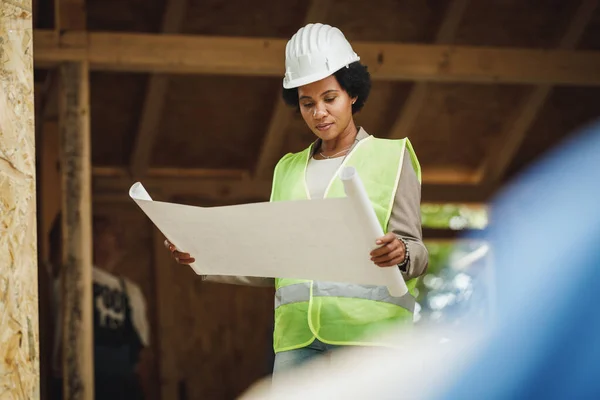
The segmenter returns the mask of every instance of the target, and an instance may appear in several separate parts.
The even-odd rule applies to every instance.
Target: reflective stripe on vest
[[[391,297],[386,287],[382,286],[369,286],[328,283],[327,284],[320,282],[313,286],[312,296],[317,297],[324,296],[350,298],[357,298],[388,303],[396,305],[401,307],[412,313],[415,307],[415,298],[409,293],[401,297]],[[306,302],[310,300],[311,286],[311,282],[303,282],[281,287],[276,291],[275,298],[275,308],[292,303]]]
[[[411,325],[415,303],[412,295],[400,298],[391,297],[386,287],[327,282],[315,282],[281,277],[276,280],[274,347],[275,353],[307,346],[315,338],[326,343],[341,345],[386,345],[377,342],[376,335],[399,324]],[[393,206],[405,154],[409,156],[419,181],[421,177],[420,165],[408,139],[396,140],[379,139],[369,136],[359,141],[339,167],[351,166],[357,169],[382,229],[386,233]],[[274,173],[271,201],[308,200],[310,196],[305,180],[306,169],[312,153],[312,146],[301,152],[284,156],[277,164]],[[324,198],[345,197],[342,183],[338,176],[339,169],[331,179]],[[416,279],[406,282],[410,293],[414,290]],[[367,134],[361,130],[363,137]]]

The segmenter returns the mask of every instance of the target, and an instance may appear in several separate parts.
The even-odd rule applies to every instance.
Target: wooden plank
[[[293,117],[294,109],[286,105],[281,98],[281,89],[277,91],[277,96],[274,109],[265,135],[255,170],[255,176],[259,179],[265,179],[269,178],[278,159],[285,138],[286,130],[289,122]],[[303,25],[322,21],[331,6],[331,0],[312,0],[309,6]]]
[[[32,26],[31,1],[0,1],[0,210],[0,399],[35,399],[40,397],[40,356],[39,348],[40,330],[40,317],[44,318],[44,314],[39,314],[38,279],[39,274],[36,233],[36,149],[34,123],[34,73],[31,61],[32,44],[30,36]]]
[[[169,80],[168,76],[160,74],[152,74],[148,83],[147,90],[135,140],[130,162],[130,169],[133,176],[139,178],[145,176],[152,155],[158,130],[160,126],[169,85]],[[179,32],[184,19],[185,13],[187,6],[187,0],[168,0],[162,24],[162,33],[166,34]]]
[[[250,177],[249,172],[245,170],[233,169],[213,169],[191,168],[150,168],[146,177],[153,178],[165,178],[178,177],[202,179],[202,178],[225,179],[246,179]],[[131,178],[129,171],[122,167],[98,166],[92,168],[92,175],[97,176],[121,178]]]
[[[481,171],[462,167],[426,167],[428,166],[422,168],[422,181],[428,184],[477,184],[481,179]]]
[[[58,118],[58,74],[56,70],[49,70],[46,78],[42,92],[42,97],[40,103],[41,111],[39,115],[42,120],[52,120],[56,121]]]
[[[490,147],[490,152],[481,168],[484,180],[495,184],[502,180],[511,162],[518,152],[529,130],[537,118],[553,88],[551,84],[544,84],[536,87],[529,93],[513,118],[509,120],[503,130],[505,134],[500,136],[494,145]],[[582,0],[571,21],[565,33],[558,44],[558,48],[562,50],[574,49],[579,41],[585,29],[592,17],[595,9],[598,5],[598,0]]]
[[[36,111],[36,128],[38,132],[36,136],[37,160],[37,183],[38,225],[38,278],[40,317],[40,398],[49,398],[49,391],[52,375],[53,343],[54,333],[53,328],[56,323],[53,317],[55,313],[53,309],[53,295],[52,291],[57,265],[53,264],[57,260],[51,260],[49,236],[52,224],[59,212],[62,200],[61,195],[61,175],[59,169],[59,150],[60,142],[58,121],[45,121],[38,116],[43,112],[41,108]]]
[[[64,63],[60,68],[60,81],[59,118],[61,141],[60,151],[63,195],[62,210],[63,254],[63,264],[61,272],[63,300],[62,304],[63,318],[63,337],[62,346],[64,398],[88,400],[94,397],[93,359],[92,282],[92,246],[91,207],[90,124],[88,67],[86,63]]]
[[[424,184],[422,187],[422,192],[421,194],[422,202],[441,203],[487,203],[492,199],[498,188],[496,187],[485,185],[462,185],[456,184],[452,185],[436,184]]]
[[[33,33],[34,63],[35,68],[42,68],[51,69],[56,67],[62,62],[68,62],[85,61],[87,58],[87,46],[85,43],[87,41],[87,34],[82,32],[66,35],[66,38],[77,36],[85,45],[73,46],[67,44],[56,31],[44,30],[39,30],[35,29]]]
[[[62,201],[61,194],[61,173],[59,170],[59,162],[60,142],[59,127],[57,121],[43,121],[41,131],[41,147],[38,147],[40,160],[40,169],[38,174],[39,184],[39,189],[41,192],[40,212],[41,238],[40,250],[43,260],[48,260],[49,252],[48,246],[46,240],[50,232],[52,224],[60,210]]]
[[[249,171],[236,169],[214,169],[192,168],[152,168],[148,170],[147,178],[176,178],[215,179],[246,180],[250,179],[250,175]],[[422,177],[423,181],[429,184],[475,184],[479,182],[481,178],[480,171],[466,168],[456,167],[425,167],[422,171]],[[92,167],[92,175],[96,177],[119,178],[136,180],[130,174],[128,170],[122,167],[102,166]]]
[[[36,66],[47,67],[60,61],[77,60],[88,60],[92,69],[110,71],[159,72],[179,74],[207,74],[282,77],[284,68],[283,58],[286,40],[263,38],[243,38],[96,32],[66,32],[57,39],[47,32],[37,33],[38,40],[33,43]],[[374,80],[396,81],[401,80],[510,84],[543,84],[600,86],[600,51],[586,51],[504,48],[464,46],[406,44],[367,42],[355,42],[354,46],[364,63],[368,65]]]
[[[273,172],[274,167],[280,154],[284,142],[286,130],[290,120],[293,118],[294,109],[285,104],[280,95],[276,102],[262,145],[258,158],[254,174],[257,179],[268,179]]]
[[[212,202],[218,201],[240,203],[251,201],[268,201],[271,190],[271,180],[228,180],[209,178],[201,179],[177,177],[169,178],[149,178],[143,181],[144,186],[152,197],[161,196],[188,196]],[[471,184],[442,184],[424,183],[422,187],[422,201],[438,203],[446,202],[457,203],[482,203],[488,201],[494,193],[494,188]],[[128,196],[128,191],[134,181],[128,178],[96,176],[93,187],[95,201],[101,200],[114,202],[123,201],[132,201]]]
[[[410,92],[405,102],[401,111],[393,125],[390,132],[389,137],[393,139],[398,139],[408,137],[421,110],[428,92],[427,82],[416,82]],[[450,44],[453,40],[461,19],[468,4],[469,0],[453,0],[448,7],[444,18],[435,39],[435,43],[440,44]]]
[[[175,290],[173,283],[172,271],[175,263],[171,259],[167,250],[163,244],[164,237],[159,230],[153,227],[153,241],[154,263],[153,267],[155,279],[156,309],[158,325],[157,330],[157,348],[159,360],[160,399],[174,399],[178,398],[179,366],[176,353],[172,351],[172,344],[169,339],[173,336],[173,331],[177,329],[178,322],[174,317],[173,309],[177,306],[174,302],[173,290]]]

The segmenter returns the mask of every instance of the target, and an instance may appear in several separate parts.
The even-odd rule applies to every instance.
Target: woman
[[[286,71],[283,83],[283,97],[286,103],[299,110],[308,127],[317,137],[315,142],[302,152],[284,155],[275,168],[271,201],[310,199],[343,196],[343,188],[336,174],[342,165],[356,167],[386,235],[376,240],[376,249],[369,255],[376,265],[383,268],[399,268],[410,290],[414,289],[415,279],[426,271],[428,254],[422,242],[420,211],[420,168],[415,154],[408,140],[390,140],[376,139],[354,123],[353,115],[362,109],[368,97],[371,85],[369,73],[340,30],[324,24],[307,24],[292,37],[286,47]],[[388,327],[412,322],[415,301],[411,295],[395,298],[390,296],[386,287],[285,279],[210,276],[203,279],[217,282],[276,287],[274,341],[275,359],[274,372],[281,371],[318,355],[326,354],[336,346],[357,345],[381,345],[369,338]],[[192,255],[180,252],[170,242],[164,241],[178,263],[186,265],[195,261]]]

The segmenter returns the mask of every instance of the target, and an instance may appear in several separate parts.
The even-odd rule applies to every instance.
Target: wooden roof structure
[[[90,270],[90,248],[87,150],[88,112],[91,117],[92,198],[95,212],[106,210],[128,227],[123,243],[129,252],[119,271],[140,284],[149,301],[155,362],[153,398],[233,398],[264,373],[255,367],[265,356],[272,317],[272,293],[265,289],[203,285],[188,268],[173,268],[159,233],[127,197],[127,189],[139,179],[154,198],[208,206],[266,200],[270,192],[272,167],[283,154],[304,149],[314,138],[298,114],[281,103],[285,42],[306,22],[324,22],[341,28],[373,75],[373,88],[366,106],[356,117],[358,124],[377,137],[410,137],[423,167],[423,202],[486,202],[501,185],[584,124],[600,116],[600,0],[371,0],[276,0],[257,2],[234,0],[33,0],[35,87],[38,166],[40,237],[45,237],[59,208],[77,217],[66,237],[81,265],[71,273],[75,287],[88,287],[88,278],[76,272]],[[79,140],[77,154],[69,154],[59,144],[59,108],[66,137]],[[75,335],[78,341],[71,351],[83,348],[90,336]],[[75,357],[80,365],[90,363],[85,350]],[[40,252],[46,258],[49,245],[40,239]],[[48,302],[40,302],[40,316],[47,315]],[[68,83],[59,90],[59,70]],[[71,296],[73,303],[84,304],[84,296]],[[69,187],[56,194],[61,181]],[[82,231],[86,237],[69,241]]]
[[[450,0],[423,1],[419,0],[335,1],[331,0],[246,2],[241,0],[87,0],[85,26],[56,30],[55,14],[62,13],[64,21],[82,8],[78,0],[63,1],[62,12],[40,1],[34,40],[34,55],[40,87],[58,61],[87,60],[90,66],[90,97],[94,191],[98,199],[121,198],[135,179],[167,197],[218,204],[267,199],[273,165],[286,152],[301,150],[314,139],[298,114],[283,105],[280,96],[285,41],[306,22],[321,22],[340,27],[368,66],[374,80],[372,92],[364,109],[355,120],[376,137],[410,137],[423,167],[423,201],[485,202],[498,186],[567,136],[573,129],[599,116],[600,78],[600,12],[596,1]],[[47,84],[46,103],[51,103],[51,84]],[[54,106],[49,105],[45,116],[52,119]]]

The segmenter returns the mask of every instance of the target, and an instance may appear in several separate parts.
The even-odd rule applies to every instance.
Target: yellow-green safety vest
[[[412,324],[414,305],[414,288],[416,280],[406,282],[410,293],[400,298],[390,296],[386,286],[363,285],[279,278],[275,282],[276,289],[275,304],[274,347],[275,353],[308,346],[315,338],[325,343],[336,345],[384,345],[369,338],[387,328],[403,323]],[[381,139],[369,136],[357,143],[340,167],[349,166],[356,168],[384,232],[386,232],[394,201],[402,168],[404,156],[407,150],[417,177],[421,181],[421,171],[417,157],[408,139],[395,140]],[[313,144],[303,152],[286,154],[275,167],[271,197],[271,201],[306,200],[311,198],[304,178]],[[345,197],[343,185],[336,172],[325,193],[325,198]]]

